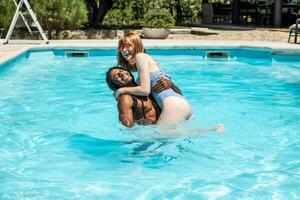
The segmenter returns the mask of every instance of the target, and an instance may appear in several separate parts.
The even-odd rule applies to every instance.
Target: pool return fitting
[[[16,6],[17,8],[6,36],[5,40],[3,44],[8,44],[14,29],[19,16],[20,15],[28,30],[31,35],[33,34],[33,32],[28,24],[26,19],[22,13],[21,10],[21,8],[25,6],[31,17],[34,23],[46,44],[49,44],[49,41],[44,32],[39,22],[38,21],[36,16],[27,0],[20,0],[18,4],[17,4],[16,0],[12,0]]]
[[[66,51],[65,53],[65,57],[89,57],[89,52],[85,51]]]
[[[206,51],[205,54],[205,58],[208,59],[228,59],[229,61],[230,57],[230,52],[228,51]]]

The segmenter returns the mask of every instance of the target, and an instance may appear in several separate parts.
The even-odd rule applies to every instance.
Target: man
[[[158,118],[160,113],[160,108],[156,104],[154,100],[150,96],[146,97],[136,96],[124,94],[119,97],[118,102],[119,119],[123,125],[129,127],[133,126],[134,122],[145,125],[148,124],[156,124]],[[132,87],[137,85],[132,74],[127,70],[123,68],[119,67],[114,67],[109,69],[106,75],[106,81],[109,87],[114,91],[122,87]],[[170,87],[179,93],[181,93],[179,89],[167,78],[159,81],[159,83],[153,88],[159,92]]]

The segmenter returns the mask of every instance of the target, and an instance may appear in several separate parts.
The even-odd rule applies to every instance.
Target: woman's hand
[[[119,96],[125,93],[124,88],[120,88],[114,92],[113,95],[114,96],[117,101],[119,97]]]
[[[173,86],[173,82],[169,79],[167,77],[163,76],[164,77],[160,78],[154,86],[153,88],[154,92],[159,93],[163,91],[172,87]]]

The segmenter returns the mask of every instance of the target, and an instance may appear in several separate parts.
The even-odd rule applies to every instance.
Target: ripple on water
[[[74,58],[56,57],[50,52],[31,54],[28,59],[19,60],[0,73],[0,199],[154,199],[299,199],[300,172],[299,151],[300,142],[299,125],[300,98],[299,87],[299,64],[295,62],[276,62],[264,59],[252,60],[244,58],[227,61],[209,61],[200,57],[192,50],[178,50],[178,56],[175,50],[169,52],[172,62],[167,55],[158,55],[154,50],[154,57],[171,76],[173,81],[180,87],[192,106],[195,116],[194,120],[181,124],[179,133],[189,133],[195,130],[208,128],[221,123],[225,125],[227,131],[222,135],[213,132],[192,136],[164,138],[170,132],[151,126],[136,126],[132,129],[125,128],[119,124],[116,102],[105,82],[105,73],[109,67],[115,65],[115,55],[110,56],[106,53],[104,57]]]

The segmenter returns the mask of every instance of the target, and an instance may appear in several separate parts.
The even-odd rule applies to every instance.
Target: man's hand
[[[153,88],[154,92],[159,93],[163,91],[164,90],[171,88],[173,86],[173,82],[169,79],[166,77],[164,76],[160,78],[154,86]]]
[[[167,89],[172,89],[177,93],[182,95],[182,93],[180,89],[168,78],[164,76],[160,78],[157,82],[153,88],[154,92],[159,93]]]

